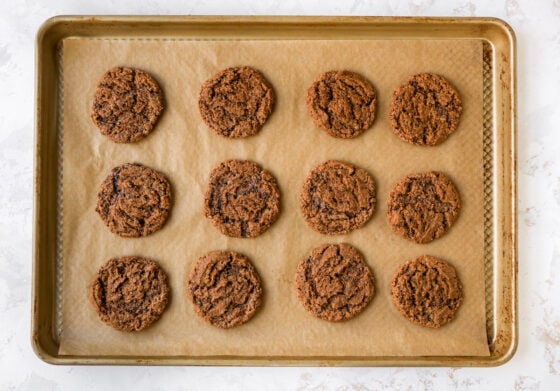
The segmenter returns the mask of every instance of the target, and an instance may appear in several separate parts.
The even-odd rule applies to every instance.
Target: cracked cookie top
[[[110,231],[123,237],[139,237],[146,236],[162,228],[167,219],[171,206],[171,186],[166,176],[155,170],[137,163],[128,163],[114,168],[102,184],[98,196],[96,211]]]
[[[405,83],[394,90],[390,108],[389,118],[393,132],[402,140],[411,144],[433,146],[440,144],[448,138],[457,128],[462,111],[462,102],[456,89],[444,78],[436,74],[422,73],[413,76]]]
[[[101,266],[94,279],[90,292],[90,299],[101,320],[116,329],[122,331],[141,331],[160,318],[169,301],[169,288],[166,274],[154,261],[139,257],[121,257],[111,259]]]
[[[131,143],[141,140],[152,131],[164,108],[163,94],[158,84],[152,76],[139,69],[124,67],[115,67],[106,72],[100,81],[95,92],[91,113],[91,118],[103,134],[113,141],[119,143]]]
[[[305,309],[316,317],[325,320],[335,322],[351,319],[363,311],[373,298],[375,293],[373,274],[366,263],[362,255],[353,247],[344,243],[339,244],[323,245],[312,250],[308,257],[301,261],[297,268],[295,280],[297,297]]]
[[[209,323],[219,328],[229,328],[243,324],[252,318],[261,305],[262,297],[262,288],[258,273],[246,256],[235,252],[213,251],[199,258],[190,273],[187,283],[187,293],[193,303],[196,313]]]
[[[300,209],[306,221],[311,228],[323,234],[336,235],[345,234],[365,225],[373,214],[376,203],[376,190],[375,181],[369,173],[350,164],[337,161],[328,161],[318,166],[311,171],[305,181],[300,194]]]
[[[280,211],[280,195],[276,179],[268,172],[252,161],[244,160],[228,160],[217,165],[211,172],[205,194],[204,205],[204,211],[205,215],[221,233],[230,237],[245,238],[255,237],[266,231],[276,220]]]
[[[347,139],[356,137],[372,126],[375,118],[377,98],[375,89],[372,84],[359,74],[343,70],[326,72],[318,77],[308,90],[306,100],[307,110],[315,125],[334,137]]]
[[[463,299],[462,286],[453,266],[442,259],[430,256],[421,256],[405,263],[398,268],[391,281],[391,291],[394,305],[404,317],[414,323],[433,328],[439,328],[452,320]]]
[[[243,67],[232,67],[221,71],[203,84],[199,96],[199,111],[204,122],[218,134],[230,138],[239,138],[251,136],[258,133],[271,114],[274,102],[273,90],[270,84],[259,71],[245,66]]]
[[[388,201],[387,220],[394,232],[405,238],[421,244],[428,243],[443,236],[451,227],[456,220],[462,205],[458,191],[451,179],[441,172],[429,172],[406,176],[394,185],[390,193]]]

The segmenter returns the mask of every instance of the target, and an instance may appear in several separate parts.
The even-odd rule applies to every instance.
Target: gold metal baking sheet
[[[494,365],[506,361],[513,353],[516,341],[515,290],[515,195],[514,110],[514,38],[508,27],[500,21],[483,19],[336,18],[215,18],[157,17],[135,18],[109,17],[97,18],[54,18],[46,23],[38,36],[37,173],[33,333],[34,346],[38,354],[51,363],[133,363],[138,361],[158,364],[307,365]],[[121,355],[116,357],[89,354],[71,355],[60,354],[56,323],[59,303],[55,294],[60,287],[56,271],[58,230],[58,177],[61,173],[57,128],[60,84],[57,51],[59,42],[68,37],[123,38],[242,39],[354,39],[384,40],[443,39],[479,39],[486,49],[485,73],[484,144],[486,158],[484,167],[486,196],[494,201],[487,204],[485,231],[487,310],[487,323],[490,357],[360,356],[256,356],[173,356],[141,357]]]

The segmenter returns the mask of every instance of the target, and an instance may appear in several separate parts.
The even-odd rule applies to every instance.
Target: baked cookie
[[[352,246],[342,243],[343,244],[322,245],[312,250],[308,257],[298,265],[295,278],[297,297],[305,309],[316,317],[325,320],[335,322],[351,319],[362,311],[371,301],[375,294],[373,274],[367,265],[362,255]]]
[[[221,71],[203,84],[199,96],[199,111],[205,123],[218,134],[231,138],[239,138],[246,137],[256,134],[262,127],[272,112],[274,101],[274,96],[272,87],[260,72],[248,67],[232,67]]]
[[[413,76],[405,83],[394,90],[390,108],[390,121],[393,132],[402,140],[410,144],[434,146],[439,144],[446,140],[457,128],[462,111],[462,103],[459,95],[455,88],[444,78],[436,74],[422,73]]]
[[[128,163],[114,168],[102,184],[98,196],[96,211],[110,231],[123,237],[137,237],[146,236],[162,228],[167,219],[171,205],[171,186],[166,176],[157,171],[137,163]]]
[[[103,135],[118,143],[130,143],[138,141],[147,136],[153,129],[164,108],[163,94],[158,84],[152,76],[139,69],[124,67],[116,67],[106,72],[100,81],[95,92],[91,113],[91,118]]]
[[[440,172],[429,172],[406,176],[393,186],[388,201],[387,220],[394,232],[405,238],[422,244],[427,243],[439,238],[447,232],[456,220],[462,205],[458,190],[450,179],[444,174]]]
[[[209,323],[219,328],[230,328],[243,324],[252,318],[261,305],[262,297],[262,288],[259,276],[251,262],[243,255],[235,252],[213,251],[199,258],[191,271],[187,284],[188,294],[193,303],[197,314]]]
[[[228,160],[217,165],[211,172],[204,199],[204,211],[205,215],[221,233],[230,237],[245,238],[256,237],[268,229],[277,219],[280,209],[280,197],[276,179],[268,172],[252,161],[242,160]]]
[[[90,292],[90,299],[100,319],[117,330],[124,331],[139,331],[144,329],[160,318],[169,301],[169,288],[166,274],[154,261],[139,257],[122,257],[111,259],[101,266],[94,279]]]
[[[300,209],[306,221],[311,228],[323,234],[337,235],[344,234],[361,227],[370,219],[374,211],[376,203],[376,189],[375,182],[371,175],[364,170],[347,163],[336,161],[328,161],[318,166],[311,171],[305,181],[300,194]]]
[[[344,70],[327,72],[319,76],[308,90],[306,100],[307,110],[315,125],[334,137],[347,139],[356,137],[372,126],[375,118],[377,98],[375,89],[372,84],[359,74]]]
[[[421,256],[405,263],[399,267],[391,281],[391,291],[394,304],[403,316],[414,323],[434,328],[439,328],[452,320],[463,299],[462,286],[453,266],[441,259],[429,256]]]

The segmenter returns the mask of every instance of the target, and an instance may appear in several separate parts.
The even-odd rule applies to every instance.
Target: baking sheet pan
[[[61,285],[57,271],[57,243],[62,236],[54,235],[54,243],[37,247],[35,252],[34,313],[34,345],[38,354],[50,362],[67,363],[132,363],[138,361],[157,364],[227,364],[246,365],[265,363],[280,365],[309,364],[353,365],[493,365],[505,360],[513,353],[516,339],[515,314],[515,214],[510,211],[515,209],[515,174],[513,91],[513,37],[506,25],[494,20],[469,19],[465,20],[386,18],[109,18],[99,19],[77,18],[60,18],[47,23],[38,37],[38,124],[36,222],[36,241],[44,243],[46,233],[39,237],[45,224],[41,217],[48,209],[57,222],[60,218],[57,200],[61,198],[55,182],[41,192],[41,182],[48,177],[52,180],[62,174],[62,162],[55,158],[64,146],[56,130],[60,128],[61,113],[56,109],[62,105],[56,100],[41,106],[41,93],[49,93],[42,88],[50,83],[59,99],[65,95],[59,94],[63,78],[58,57],[63,39],[119,38],[196,39],[227,39],[238,38],[250,40],[275,39],[293,39],[296,32],[300,42],[305,39],[360,40],[398,39],[402,40],[471,39],[478,40],[486,51],[484,94],[485,99],[481,133],[486,159],[482,160],[486,201],[484,240],[481,244],[485,268],[487,323],[489,357],[447,354],[427,357],[417,352],[395,356],[388,351],[381,354],[357,354],[353,351],[311,351],[307,354],[288,350],[247,352],[237,355],[231,351],[184,355],[162,351],[157,355],[140,355],[137,351],[122,355],[108,351],[65,351],[60,349],[60,308],[62,304],[57,292]],[[447,35],[429,34],[429,29],[422,35],[421,28],[413,35],[410,26],[434,26],[437,22],[448,27]],[[500,65],[509,71],[509,85],[506,73],[500,72],[497,84],[496,66]],[[38,269],[46,270],[52,279],[37,276]],[[41,79],[42,72],[48,63],[53,67],[44,75],[50,80]],[[138,23],[145,28],[127,29],[127,23]],[[44,120],[50,120],[54,127],[47,133]],[[330,32],[329,36],[317,35],[321,29]],[[496,253],[497,248],[508,249],[509,252]],[[36,296],[41,289],[46,289],[42,295]],[[45,50],[48,42],[52,51]],[[41,153],[46,147],[49,154]],[[42,172],[43,166],[51,170]],[[386,288],[380,285],[378,292]],[[378,214],[377,220],[384,220]]]

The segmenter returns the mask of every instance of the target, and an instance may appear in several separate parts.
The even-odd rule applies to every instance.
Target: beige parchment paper
[[[227,41],[82,39],[70,38],[63,42],[63,209],[62,292],[60,353],[77,355],[208,356],[334,356],[489,355],[486,332],[483,241],[482,110],[482,45],[480,41],[318,40],[235,40]],[[375,275],[376,297],[362,314],[347,322],[334,324],[311,317],[298,302],[294,287],[294,275],[297,263],[320,243],[348,242],[361,251]],[[203,193],[210,170],[225,159],[249,159],[258,162],[276,176],[282,194],[280,219],[264,234],[254,239],[233,239],[220,234],[203,215]],[[170,304],[160,320],[145,331],[127,334],[115,330],[101,322],[88,301],[88,290],[98,267],[111,257],[140,254],[158,261],[168,274],[172,293]],[[216,329],[198,318],[185,294],[185,280],[195,260],[206,252],[217,249],[244,252],[252,261],[263,279],[264,303],[260,312],[246,325],[228,330]],[[378,188],[378,206],[371,221],[363,228],[342,236],[324,236],[309,229],[298,210],[298,197],[302,183],[310,170],[327,159],[341,159],[366,169],[375,177]],[[174,200],[171,215],[163,230],[141,239],[120,238],[109,231],[94,210],[99,186],[113,167],[128,162],[138,162],[164,172],[171,180]],[[135,144],[115,144],[100,134],[89,115],[96,84],[106,70],[117,65],[137,67],[149,72],[158,80],[165,94],[166,109],[153,134]],[[234,65],[248,65],[259,69],[273,85],[277,100],[272,116],[258,135],[247,139],[231,140],[219,136],[205,126],[198,113],[197,102],[200,85],[219,70]],[[465,104],[459,128],[444,144],[432,148],[412,146],[399,140],[390,130],[388,111],[392,90],[414,73],[435,71],[455,84]],[[386,222],[386,202],[391,186],[405,175],[430,170],[442,170],[456,182],[463,201],[463,209],[453,228],[442,238],[426,245],[412,243],[394,234]],[[438,330],[418,326],[402,318],[391,302],[389,282],[397,266],[423,253],[444,258],[455,266],[464,285],[464,302],[453,322]],[[378,115],[372,128],[353,140],[338,140],[315,128],[305,109],[305,92],[319,73],[343,68],[361,73],[373,83],[378,93]]]

